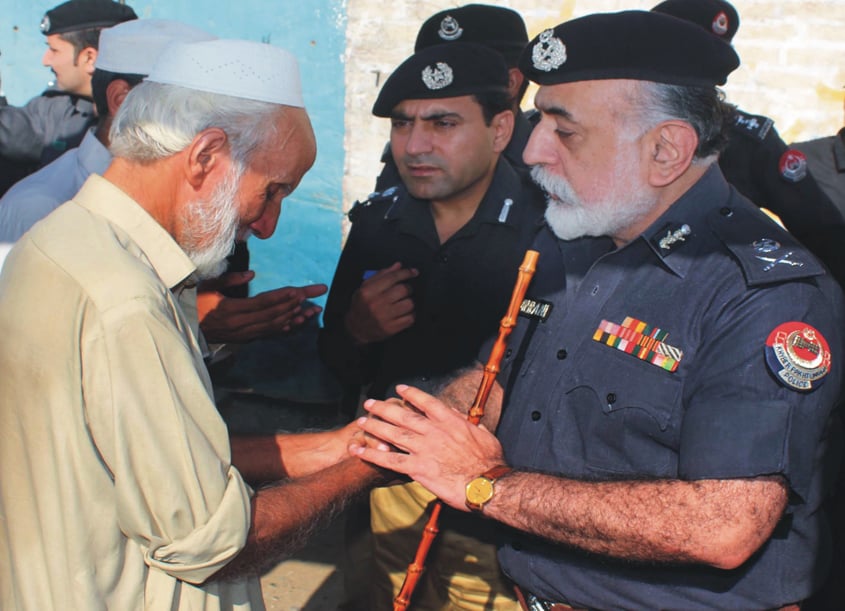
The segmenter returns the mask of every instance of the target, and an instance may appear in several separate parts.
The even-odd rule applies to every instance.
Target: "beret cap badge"
[[[441,39],[448,41],[453,41],[458,39],[463,35],[463,30],[456,19],[449,15],[448,15],[441,21],[438,35]]]
[[[716,35],[723,36],[729,31],[729,25],[730,27],[729,19],[726,13],[724,11],[717,14],[712,23],[712,30]]]
[[[437,90],[445,88],[453,83],[454,77],[451,67],[446,62],[437,62],[434,68],[427,66],[422,70],[422,80],[426,87],[431,90]]]
[[[538,41],[534,46],[532,50],[532,61],[535,68],[544,72],[550,72],[558,68],[565,63],[567,59],[566,48],[563,42],[558,38],[553,36],[554,30],[548,29],[540,34]]]
[[[44,16],[40,24],[40,30],[43,34],[44,33],[48,32],[50,29],[50,25],[51,25],[49,16],[45,15]]]

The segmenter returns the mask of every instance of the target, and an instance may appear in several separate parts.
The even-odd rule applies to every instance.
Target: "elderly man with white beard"
[[[401,400],[366,402],[370,417],[358,421],[364,430],[390,444],[380,447],[349,446],[352,454],[410,476],[451,506],[512,527],[501,540],[498,555],[503,572],[518,585],[525,609],[795,609],[820,585],[829,567],[830,539],[825,503],[838,462],[842,436],[831,412],[842,393],[843,295],[822,264],[727,183],[716,164],[731,111],[718,88],[739,62],[731,47],[693,24],[656,13],[630,11],[586,16],[542,32],[524,51],[519,67],[540,86],[534,102],[541,115],[523,155],[548,195],[548,226],[533,244],[540,254],[527,303],[512,333],[499,378],[505,398],[496,432],[471,425],[454,405],[456,393],[470,406],[478,376],[458,378],[441,400],[410,386],[396,387]]]
[[[0,606],[4,609],[264,609],[257,573],[303,542],[307,535],[380,477],[379,470],[347,454],[347,445],[359,431],[354,424],[330,432],[231,439],[215,405],[197,334],[195,286],[201,278],[220,274],[236,234],[250,231],[263,238],[273,234],[282,204],[315,160],[315,138],[303,103],[296,60],[286,50],[236,39],[174,44],[156,63],[148,79],[129,92],[113,122],[111,138],[114,160],[102,175],[92,174],[75,197],[17,241],[0,276],[0,368],[0,426],[5,433],[0,449]]]

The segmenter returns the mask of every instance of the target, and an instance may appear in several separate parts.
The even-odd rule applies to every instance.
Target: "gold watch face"
[[[466,491],[466,503],[473,508],[479,509],[493,497],[493,482],[489,479],[482,476],[472,480],[467,484]]]

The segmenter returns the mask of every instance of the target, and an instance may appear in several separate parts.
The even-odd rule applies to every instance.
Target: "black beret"
[[[70,0],[46,12],[39,27],[44,35],[58,34],[92,28],[110,27],[116,24],[138,18],[134,11],[131,7],[110,0]]]
[[[414,48],[415,52],[427,47],[455,41],[477,43],[490,47],[500,52],[510,66],[515,66],[528,40],[527,28],[520,13],[508,8],[483,4],[469,4],[461,7],[441,11],[428,18],[419,30]]]
[[[441,99],[496,91],[506,93],[509,79],[507,66],[501,54],[485,46],[469,43],[450,43],[424,48],[403,62],[386,80],[373,107],[373,115],[388,118],[396,105],[407,99]]]
[[[726,41],[731,42],[739,27],[739,16],[736,10],[730,3],[723,0],[665,0],[650,10],[674,16],[696,24]]]
[[[521,57],[519,67],[529,79],[541,85],[550,85],[578,81],[616,79],[632,79],[687,86],[712,86],[724,84],[729,73],[739,66],[739,58],[731,46],[692,23],[655,12],[634,10],[614,13],[598,13],[565,22],[543,32],[529,43]]]

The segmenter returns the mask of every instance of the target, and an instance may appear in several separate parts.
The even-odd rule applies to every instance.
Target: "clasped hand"
[[[465,510],[465,487],[470,480],[494,466],[504,463],[502,448],[495,436],[482,425],[477,426],[470,423],[463,414],[430,395],[413,387],[399,385],[395,388],[402,400],[392,399],[387,401],[367,400],[363,405],[370,415],[357,420],[362,431],[390,445],[362,444],[354,440],[348,445],[351,454],[379,466],[408,476],[419,483],[447,504],[457,509]]]

